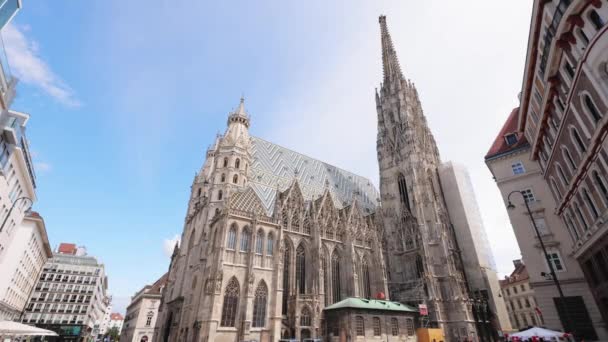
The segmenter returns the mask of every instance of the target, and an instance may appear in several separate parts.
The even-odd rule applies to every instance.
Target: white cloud
[[[388,13],[388,26],[405,75],[416,83],[428,121],[438,143],[443,161],[453,160],[466,165],[471,176],[499,273],[508,274],[513,269],[512,260],[521,257],[517,243],[498,189],[484,162],[484,156],[516,102],[516,94],[520,90],[531,6],[527,3],[499,3],[476,0],[464,4],[460,2],[374,2],[350,12],[348,16],[333,16],[326,29],[327,40],[338,41],[329,51],[323,51],[321,60],[304,50],[316,51],[315,45],[305,40],[294,39],[297,43],[292,64],[295,86],[276,102],[270,113],[269,127],[263,131],[264,137],[283,145],[370,178],[378,185],[378,172],[376,154],[376,116],[373,90],[382,82],[379,29],[376,14]],[[310,18],[290,19],[286,35],[294,35],[315,20]],[[499,17],[479,15],[482,13],[501,13]]]
[[[52,167],[51,164],[44,162],[35,162],[34,165],[34,167],[37,172],[44,173],[51,171]]]
[[[167,239],[164,240],[163,245],[163,250],[166,256],[171,256],[173,252],[175,245],[175,244],[180,242],[180,236],[176,234],[176,235],[171,238]]]
[[[75,96],[74,91],[62,80],[55,74],[51,68],[40,56],[39,51],[38,43],[29,39],[24,33],[30,29],[27,27],[18,27],[12,24],[8,24],[3,30],[2,35],[11,72],[22,82],[39,88],[59,102],[69,107],[78,107],[82,104]]]

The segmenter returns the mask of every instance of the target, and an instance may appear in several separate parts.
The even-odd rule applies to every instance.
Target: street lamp
[[[525,206],[533,226],[543,252],[550,271],[550,275],[558,291],[562,304],[562,310],[564,314],[567,325],[572,328],[568,313],[565,297],[558,279],[552,262],[547,251],[542,238],[539,231],[525,196],[520,190],[515,190],[508,194],[507,198],[508,202],[507,209],[511,210],[515,209],[515,205],[511,201],[511,197],[514,193],[518,193],[523,197]],[[565,331],[568,328],[564,327]]]
[[[29,207],[26,211],[29,211],[31,208],[33,204],[33,200],[28,197],[24,197],[26,196],[18,198],[12,203],[12,205],[8,213],[0,226],[0,232],[2,232],[5,224],[6,224],[6,222],[11,215],[12,212],[15,206],[19,201],[23,200],[27,200],[30,202],[30,206]]]

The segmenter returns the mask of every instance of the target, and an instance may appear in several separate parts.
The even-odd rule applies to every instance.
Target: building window
[[[329,306],[330,302],[330,295],[328,274],[327,263],[327,259],[325,253],[321,256],[321,263],[323,275],[323,282],[324,296],[324,300],[325,306]]]
[[[565,61],[564,64],[564,69],[570,78],[571,79],[573,79],[575,74],[575,71],[571,64],[567,61]]]
[[[236,246],[236,233],[237,229],[236,224],[233,224],[230,228],[229,232],[228,233],[227,245],[227,249],[231,249],[234,250]]]
[[[391,330],[392,336],[398,336],[399,334],[399,330],[398,319],[396,318],[391,318]]]
[[[579,206],[577,205],[579,204],[575,204],[575,211],[579,219],[582,226],[585,231],[589,228],[585,218],[581,211]]]
[[[355,317],[356,335],[359,336],[365,336],[365,329],[364,318],[361,316],[357,316]]]
[[[378,317],[373,317],[373,330],[374,336],[381,336],[381,327],[380,318]]]
[[[572,170],[576,170],[576,164],[573,159],[569,151],[566,147],[564,147],[562,148],[563,154],[564,156]]]
[[[586,93],[583,97],[583,101],[586,109],[591,115],[594,121],[596,122],[600,121],[602,117],[602,113],[598,110],[591,98]]]
[[[515,144],[516,142],[517,144],[518,138],[516,133],[510,133],[505,136],[505,140],[508,146]]]
[[[602,194],[607,201],[608,199],[608,189],[602,178],[600,176],[598,172],[597,171],[593,171],[593,177],[596,183],[600,189]]]
[[[589,38],[588,37],[584,32],[585,31],[581,29],[583,28],[578,28],[578,30],[577,31],[582,41],[584,46],[587,46],[589,42]]]
[[[521,191],[521,192],[524,198],[527,203],[531,203],[535,201],[535,198],[533,193],[531,189],[525,189]]]
[[[515,286],[511,289],[513,289],[513,293],[516,294],[518,293],[518,290],[516,286]]]
[[[512,170],[514,175],[522,174],[526,172],[525,171],[523,164],[521,162],[517,162],[513,164],[512,165]]]
[[[260,256],[263,252],[264,233],[262,230],[259,230],[257,234],[256,241],[256,254],[260,254]]]
[[[221,174],[221,181],[222,183],[225,182],[226,178],[225,174]]]
[[[290,244],[285,240],[284,243],[285,249],[284,247],[283,262],[283,283],[282,314],[286,315],[287,314],[289,291],[290,284],[289,280],[290,274],[291,250]]]
[[[222,200],[223,194],[222,190],[220,190],[219,189],[218,194],[217,196],[218,200]]]
[[[407,335],[410,336],[414,336],[415,332],[414,321],[412,318],[406,318],[406,327]]]
[[[556,272],[564,271],[564,269],[562,261],[560,256],[558,252],[553,252],[549,251],[548,253],[549,263],[550,261],[553,267]]]
[[[506,292],[507,296],[510,296],[510,292],[508,288],[507,287]]]
[[[223,167],[227,167],[228,165],[228,158],[224,158],[223,163]]]
[[[241,252],[247,252],[250,250],[251,234],[250,230],[249,229],[246,225],[243,229],[241,239],[241,244],[240,248]]]
[[[153,312],[149,312],[147,316],[146,325],[147,327],[151,326],[152,319],[154,314]]]
[[[296,285],[298,288],[299,294],[306,294],[306,254],[305,249],[302,243],[296,248]]]
[[[525,327],[529,326],[529,324],[527,318],[525,314],[523,314],[521,315],[523,323]]]
[[[557,200],[561,199],[562,195],[560,190],[555,181],[552,177],[551,179],[551,183],[554,194]]]
[[[598,13],[593,9],[589,11],[589,18],[595,29],[598,31],[603,27],[605,23],[604,22]]]
[[[597,219],[599,215],[598,211],[587,190],[585,189],[583,189],[583,195],[590,209],[594,219]]]
[[[557,173],[558,173],[565,187],[566,186],[569,184],[569,180],[568,179],[564,173],[560,165],[558,164],[556,164]]]
[[[233,183],[236,184],[238,183],[238,175],[235,174],[233,177]]]
[[[525,284],[521,284],[520,287],[522,292],[525,292],[526,290]]]
[[[580,153],[583,154],[586,150],[585,144],[583,142],[578,132],[575,128],[571,128],[571,133],[574,140],[574,141],[579,149]]]
[[[370,298],[371,296],[371,288],[368,261],[367,263],[367,258],[363,257],[361,264],[361,278],[363,297],[366,298]]]
[[[398,176],[398,186],[400,197],[401,203],[406,206],[408,210],[410,210],[410,206],[408,194],[407,185],[405,179],[405,178],[401,172]]]
[[[540,217],[542,218],[534,218],[534,221],[538,230],[540,235],[547,235],[550,233],[549,232],[546,226],[546,222],[544,218]],[[524,285],[522,285],[522,291],[524,291]]]
[[[232,277],[225,289],[223,306],[220,325],[224,327],[235,327],[236,315],[239,299],[240,289],[238,280],[234,277]]]
[[[517,300],[518,308],[521,309],[524,307],[522,306],[520,298],[517,298]]]
[[[272,256],[273,254],[274,242],[274,238],[272,233],[269,233],[267,240],[266,251],[266,255],[268,256]]]
[[[240,160],[238,157],[235,161],[235,168],[238,169],[240,168]]]
[[[268,292],[267,287],[263,279],[259,284],[255,292],[254,304],[253,313],[253,327],[264,327],[266,320],[266,312]]]
[[[338,251],[334,251],[332,258],[332,275],[333,297],[333,303],[337,302],[341,300],[341,294],[340,271],[340,257]]]
[[[525,303],[525,307],[529,308],[531,306],[530,302],[528,298],[526,298],[524,299]]]
[[[300,326],[311,326],[311,313],[308,307],[306,306],[305,305],[302,309],[300,317]]]

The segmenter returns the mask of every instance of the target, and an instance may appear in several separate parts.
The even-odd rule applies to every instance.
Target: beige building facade
[[[514,330],[523,330],[533,326],[544,326],[543,312],[537,305],[534,290],[530,284],[529,277],[525,264],[520,260],[514,260],[515,269],[511,274],[500,282],[502,293],[508,312],[511,323]]]
[[[20,320],[30,295],[47,260],[52,254],[43,220],[38,213],[29,211],[12,233],[12,240],[0,257],[0,304],[0,320]]]
[[[120,336],[120,342],[148,342],[153,340],[154,332],[154,328],[156,324],[159,306],[162,293],[166,285],[167,277],[167,273],[151,285],[147,285],[132,297],[131,302],[127,308]]]
[[[565,295],[572,303],[572,310],[576,310],[581,316],[577,318],[575,328],[590,339],[605,338],[606,332],[602,317],[579,265],[572,253],[572,241],[567,227],[555,212],[556,205],[549,186],[544,182],[542,169],[536,161],[530,159],[531,148],[525,136],[517,128],[519,108],[512,111],[485,158],[487,164],[498,186],[506,206],[508,202],[507,197],[514,191],[521,191],[522,195],[516,193],[510,198],[516,208],[507,211],[529,276],[530,285],[534,290],[538,305],[543,314],[545,327],[564,331],[563,322],[566,316],[560,316],[556,305],[559,295],[550,274],[549,268],[523,201],[527,201],[532,213],[532,217],[538,228]]]

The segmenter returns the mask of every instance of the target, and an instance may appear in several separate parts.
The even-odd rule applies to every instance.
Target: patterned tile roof
[[[273,212],[277,189],[282,192],[288,188],[293,182],[296,177],[305,200],[312,200],[322,195],[325,189],[328,188],[335,202],[335,206],[340,209],[352,203],[353,197],[357,197],[357,202],[365,212],[373,212],[380,197],[379,193],[370,180],[321,161],[312,158],[256,137],[252,137],[252,156],[251,175],[249,181],[251,187],[261,199],[265,208],[269,214]]]
[[[384,300],[370,299],[358,298],[351,297],[341,301],[324,308],[325,311],[330,310],[349,308],[361,309],[374,310],[397,311],[408,312],[419,312],[416,308],[397,302],[390,301]]]

